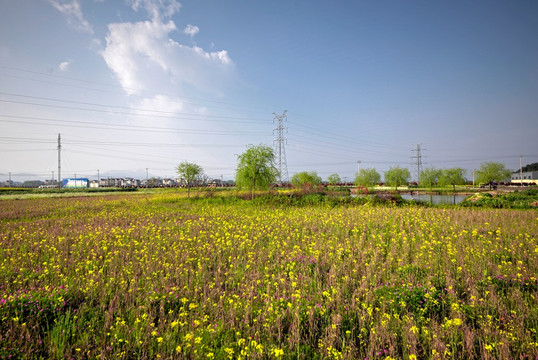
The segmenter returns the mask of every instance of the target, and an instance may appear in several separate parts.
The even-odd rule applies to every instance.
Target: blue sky
[[[324,179],[333,172],[351,181],[359,166],[376,168],[381,174],[392,166],[408,167],[414,176],[416,145],[421,144],[423,166],[466,168],[468,177],[483,161],[498,161],[515,170],[522,154],[524,164],[538,162],[538,21],[538,3],[534,1],[449,1],[238,1],[200,0],[194,1],[152,0],[113,1],[107,0],[0,0],[0,181],[6,180],[10,172],[14,180],[57,177],[57,135],[62,135],[62,177],[84,176],[92,179],[107,176],[148,176],[173,177],[178,163],[185,160],[200,164],[210,178],[234,179],[237,155],[249,144],[272,144],[275,139],[273,116],[287,110],[285,150],[289,176],[300,171],[316,171]]]

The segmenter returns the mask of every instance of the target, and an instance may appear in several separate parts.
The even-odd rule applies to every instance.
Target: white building
[[[511,178],[511,183],[515,183],[518,184],[522,183],[525,184],[529,184],[533,183],[538,185],[538,171],[531,171],[529,172],[516,172],[512,173]]]

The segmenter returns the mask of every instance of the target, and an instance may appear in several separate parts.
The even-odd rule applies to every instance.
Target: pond
[[[458,204],[464,200],[468,195],[446,194],[442,195],[430,194],[401,194],[402,198],[406,200],[415,200],[429,203],[435,205],[454,204]]]
[[[442,195],[434,194],[407,194],[403,193],[405,194],[400,194],[403,199],[408,200],[414,200],[432,204],[435,205],[447,205],[445,204],[453,205],[458,204],[464,200],[469,195],[447,194]],[[376,195],[372,194],[368,195],[361,194],[359,195],[350,195],[353,196],[363,197],[367,196],[371,197]]]

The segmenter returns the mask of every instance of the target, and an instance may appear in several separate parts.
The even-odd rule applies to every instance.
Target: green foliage
[[[461,168],[451,168],[442,170],[438,180],[439,185],[445,187],[443,186],[452,185],[454,190],[456,185],[461,185],[465,184],[466,180],[464,176],[465,170]]]
[[[317,173],[313,171],[309,172],[302,172],[294,174],[291,179],[291,184],[296,187],[300,187],[308,185],[313,186],[317,185],[321,185],[322,181],[321,177],[319,177]]]
[[[39,186],[44,184],[44,182],[39,180],[28,180],[23,182],[22,187],[31,188],[36,188]]]
[[[10,187],[6,187],[4,188],[0,188],[0,195],[3,194],[13,194],[30,193],[37,189],[29,188],[20,188]]]
[[[267,189],[270,185],[272,183],[276,181],[278,175],[278,171],[274,165],[275,156],[274,155],[273,149],[265,145],[261,144],[256,146],[252,145],[248,145],[246,151],[240,155],[238,155],[238,163],[236,171],[236,187],[243,189],[249,189],[251,193],[251,199],[253,196],[253,189]]]
[[[375,290],[375,294],[381,300],[390,304],[387,310],[390,313],[402,316],[408,313],[411,313],[418,317],[425,315],[429,317],[435,316],[438,319],[442,319],[449,315],[450,306],[447,302],[445,294],[434,287],[428,288],[422,285],[402,284],[404,285],[382,286]]]
[[[525,172],[538,171],[538,163],[531,163],[533,164],[529,164],[522,167],[522,172]]]
[[[509,178],[511,174],[509,170],[505,168],[505,164],[494,162],[485,162],[480,165],[479,171],[478,169],[476,179],[480,183],[490,183],[490,190],[491,188],[491,182],[499,182]]]
[[[406,168],[400,168],[399,166],[395,166],[390,168],[385,174],[385,182],[391,186],[394,186],[396,190],[400,186],[408,183],[410,176],[410,171]]]
[[[377,172],[375,168],[363,168],[365,169],[360,169],[355,178],[354,184],[358,186],[371,187],[381,182],[381,177],[379,173]]]
[[[190,197],[190,187],[196,185],[200,180],[203,173],[203,168],[195,163],[191,163],[187,161],[184,161],[177,166],[176,170],[180,178],[184,180],[187,186],[188,190],[188,197]]]
[[[335,173],[330,175],[327,178],[328,183],[331,185],[335,185],[339,183],[341,183],[341,179],[339,175]]]
[[[132,187],[130,188],[115,188],[103,187],[101,188],[43,188],[0,188],[0,195],[4,198],[33,198],[79,196],[91,196],[108,193],[119,193],[141,191],[137,188]]]
[[[78,290],[61,287],[48,289],[44,288],[33,289],[27,292],[18,292],[10,295],[7,302],[5,296],[0,303],[0,333],[5,334],[14,333],[14,324],[23,326],[18,336],[6,337],[0,335],[0,359],[12,357],[9,350],[15,348],[19,351],[31,353],[33,358],[61,358],[70,351],[66,346],[80,342],[85,336],[92,336],[92,333],[102,330],[103,324],[98,313],[84,304],[84,294]],[[26,341],[26,337],[42,340],[33,342]],[[49,342],[48,349],[43,341]]]
[[[527,189],[529,190],[506,193],[500,193],[496,195],[492,195],[488,193],[478,193],[470,196],[459,204],[464,207],[473,207],[496,208],[527,209],[534,209],[538,208],[538,189]]]
[[[419,182],[421,186],[428,187],[429,187],[431,190],[433,186],[437,184],[442,173],[442,170],[438,169],[436,169],[433,167],[428,167],[430,168],[425,168],[421,173]]]

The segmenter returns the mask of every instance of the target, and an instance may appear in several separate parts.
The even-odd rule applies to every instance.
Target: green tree
[[[525,172],[538,171],[538,163],[531,163],[533,164],[528,164],[522,167],[521,170],[523,172]]]
[[[489,183],[490,191],[492,186],[492,182],[498,181],[496,182],[502,181],[510,177],[511,173],[510,170],[506,169],[504,164],[495,162],[485,162],[480,165],[479,171],[478,169],[477,174],[477,179],[479,183]]]
[[[460,185],[465,184],[466,180],[464,176],[465,170],[461,168],[451,168],[442,170],[441,174],[438,180],[439,185],[445,187],[443,186],[452,185],[454,193],[456,185]]]
[[[161,182],[160,183],[160,179],[155,177],[152,177],[148,179],[146,183],[146,186],[150,188],[154,188],[159,186]]]
[[[419,182],[421,186],[428,187],[429,187],[431,191],[433,187],[433,185],[437,184],[440,177],[443,171],[439,169],[435,169],[434,167],[430,167],[423,170],[420,175],[420,179]]]
[[[278,175],[278,171],[274,165],[274,160],[275,156],[272,148],[262,144],[256,146],[252,145],[248,145],[246,151],[240,155],[238,155],[238,162],[236,172],[236,184],[239,188],[248,189],[250,190],[251,198],[252,200],[254,189],[267,189],[271,183],[275,182]]]
[[[391,186],[394,186],[396,190],[401,185],[407,184],[410,178],[410,171],[406,168],[401,168],[398,166],[392,167],[385,173],[385,182]]]
[[[190,197],[190,187],[197,185],[203,175],[203,168],[195,163],[191,163],[187,161],[184,161],[177,166],[176,171],[180,177],[184,180],[188,190],[188,197]]]
[[[322,181],[321,177],[319,177],[317,173],[313,171],[309,172],[302,172],[294,174],[291,179],[291,184],[296,187],[301,187],[307,185],[321,185]]]
[[[23,182],[22,187],[29,188],[36,188],[40,186],[41,185],[45,184],[43,181],[39,180],[28,180]]]
[[[381,177],[379,173],[377,172],[375,168],[363,168],[365,169],[360,169],[355,178],[354,184],[357,186],[372,187],[381,182]]]
[[[341,183],[341,179],[339,175],[335,173],[328,176],[327,180],[330,185],[337,185],[335,184]]]

